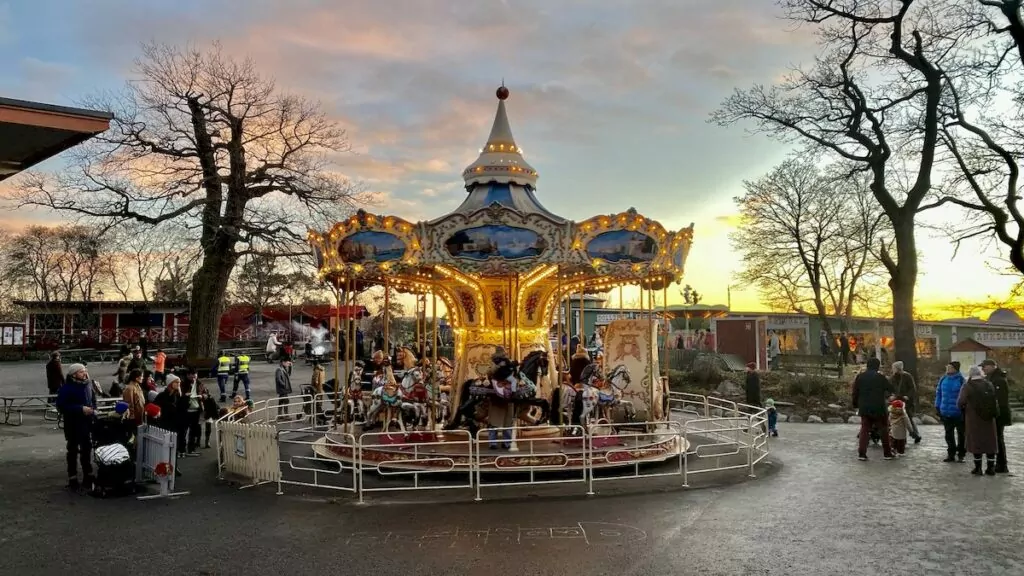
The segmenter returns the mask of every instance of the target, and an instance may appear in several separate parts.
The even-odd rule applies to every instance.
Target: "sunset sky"
[[[343,161],[341,171],[378,193],[382,202],[372,210],[418,220],[437,216],[459,205],[465,194],[460,174],[486,139],[495,108],[494,90],[503,79],[512,92],[507,104],[513,131],[526,159],[539,171],[538,198],[551,210],[575,221],[632,207],[674,229],[695,223],[695,239],[685,281],[706,294],[705,303],[726,303],[726,289],[737,265],[727,238],[743,180],[757,178],[786,156],[788,148],[738,127],[724,129],[707,123],[708,114],[735,88],[780,78],[790,65],[809,61],[816,49],[809,30],[791,29],[768,0],[523,1],[475,0],[282,1],[262,0],[64,0],[0,1],[0,47],[8,63],[0,77],[0,96],[69,105],[95,92],[118,88],[130,74],[139,42],[153,40],[177,44],[220,40],[228,54],[251,57],[281,88],[317,98],[346,128],[355,152]],[[922,255],[919,305],[941,317],[958,315],[941,306],[1006,294],[1015,279],[994,274],[999,251],[992,246],[964,245],[955,259],[942,223],[960,216],[954,211],[927,217],[939,229],[922,231],[918,242]],[[34,221],[53,222],[60,216],[39,212],[0,212],[0,223],[15,226]],[[760,309],[757,293],[737,288],[732,293],[733,309]],[[42,169],[60,168],[60,158],[43,163]]]

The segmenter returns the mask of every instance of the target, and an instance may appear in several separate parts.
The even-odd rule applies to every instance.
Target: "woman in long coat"
[[[982,455],[986,456],[987,466],[984,474],[994,475],[995,459],[998,449],[996,427],[996,422],[994,418],[986,419],[983,414],[982,399],[986,394],[994,397],[995,391],[991,382],[987,380],[979,367],[971,366],[969,373],[968,381],[961,389],[957,403],[965,418],[966,451],[972,453],[974,458],[974,467],[971,474],[982,475]]]

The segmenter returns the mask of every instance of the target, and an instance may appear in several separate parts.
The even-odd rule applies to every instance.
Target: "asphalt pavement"
[[[706,574],[710,575],[939,574],[982,575],[1024,575],[1024,425],[1007,429],[1011,465],[1022,473],[1013,477],[972,477],[967,464],[945,464],[941,427],[923,427],[924,442],[899,460],[883,461],[875,448],[868,463],[856,461],[855,428],[847,425],[784,424],[772,445],[771,463],[752,480],[739,473],[732,481],[696,483],[689,490],[662,480],[654,491],[635,481],[628,490],[599,487],[597,496],[522,487],[502,492],[499,498],[476,502],[464,494],[424,493],[374,499],[360,506],[351,498],[311,491],[291,491],[280,497],[272,485],[242,490],[215,480],[212,454],[183,461],[180,487],[192,493],[174,500],[140,501],[129,498],[102,500],[64,492],[62,436],[34,415],[22,428],[0,426],[0,574],[293,574],[437,575],[441,574],[618,575]],[[28,380],[42,365],[0,365],[0,394],[40,385]],[[271,366],[261,365],[254,376],[257,399],[272,389]],[[296,365],[295,382],[308,377],[308,368]]]

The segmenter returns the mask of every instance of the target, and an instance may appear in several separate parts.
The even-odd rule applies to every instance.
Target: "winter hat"
[[[968,379],[972,380],[977,379],[983,379],[984,375],[980,367],[976,366],[972,366],[969,371]]]
[[[752,370],[756,368],[756,364],[753,362],[748,362],[745,367]]]
[[[78,372],[86,369],[85,365],[80,363],[76,363],[71,365],[70,366],[66,373],[68,377],[75,374]]]
[[[901,361],[897,361],[892,364],[892,367],[893,371],[902,371],[904,368],[904,363]]]
[[[150,403],[145,405],[145,413],[147,418],[154,419],[159,418],[161,411],[159,407],[156,404]]]
[[[129,407],[128,403],[122,401],[118,401],[115,405],[115,412],[118,414],[123,414],[128,411]]]
[[[765,400],[765,407],[768,408],[774,408],[775,406],[775,401],[771,398],[769,398]]]
[[[154,390],[149,390],[146,395],[146,401],[149,402],[154,402],[158,396],[158,393]]]
[[[904,402],[901,400],[896,400],[892,401],[890,405],[892,409],[897,410],[903,410],[905,406]]]
[[[165,382],[165,386],[170,386],[172,383],[180,381],[180,378],[176,375],[172,374],[170,374],[166,376]]]
[[[961,363],[958,361],[951,361],[950,364],[958,373],[961,369]]]

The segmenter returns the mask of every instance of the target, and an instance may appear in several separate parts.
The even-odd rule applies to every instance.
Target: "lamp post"
[[[96,295],[97,299],[98,310],[97,315],[97,342],[102,345],[102,302],[104,297],[104,293],[102,289],[99,289]]]

